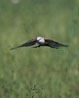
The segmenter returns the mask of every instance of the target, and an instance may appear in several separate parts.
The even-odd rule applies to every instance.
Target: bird
[[[34,45],[37,44],[37,45],[32,48],[38,48],[42,46],[46,46],[52,48],[59,49],[61,47],[68,47],[68,45],[65,45],[50,39],[42,37],[41,38],[40,36],[36,38],[28,41],[23,44],[20,45],[15,47],[16,48],[12,48],[9,50],[11,50],[22,47],[29,47]]]

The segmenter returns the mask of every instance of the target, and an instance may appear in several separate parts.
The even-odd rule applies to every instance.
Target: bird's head
[[[44,43],[45,42],[45,38],[41,37],[37,37],[37,41],[41,43]]]

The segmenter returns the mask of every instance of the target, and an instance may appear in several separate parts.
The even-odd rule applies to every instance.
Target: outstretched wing
[[[65,45],[52,40],[48,39],[44,40],[46,41],[46,44],[52,48],[56,48],[63,47],[68,47],[68,45]]]
[[[28,41],[25,43],[18,46],[14,48],[9,49],[11,50],[22,47],[28,47],[33,45],[36,44],[37,40],[35,39]]]

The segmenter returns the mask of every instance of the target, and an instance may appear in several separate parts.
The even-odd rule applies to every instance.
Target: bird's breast
[[[45,41],[46,40],[42,39],[37,42],[41,43],[45,43]]]

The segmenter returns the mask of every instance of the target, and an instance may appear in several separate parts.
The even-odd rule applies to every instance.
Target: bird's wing
[[[35,39],[31,40],[30,40],[25,43],[18,46],[14,48],[9,49],[11,50],[22,47],[26,47],[31,46],[35,44],[36,44],[37,40]]]
[[[44,40],[46,41],[46,44],[49,44],[47,45],[53,48],[66,47],[68,47],[68,45],[61,44],[61,43],[48,39]]]

